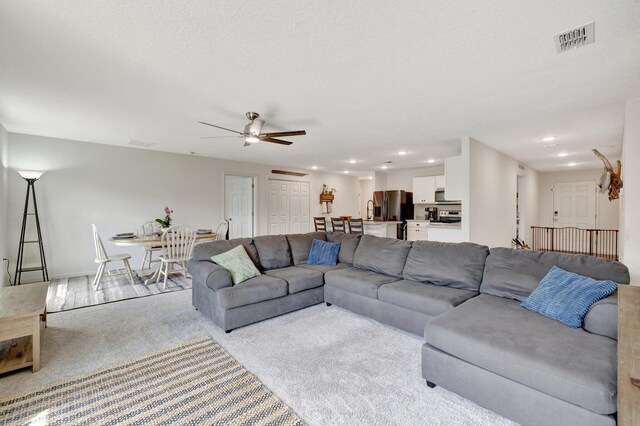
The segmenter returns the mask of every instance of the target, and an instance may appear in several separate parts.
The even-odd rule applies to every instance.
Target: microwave
[[[435,190],[435,203],[438,204],[459,204],[462,203],[458,200],[447,200],[445,196],[445,189],[441,188],[439,188]]]

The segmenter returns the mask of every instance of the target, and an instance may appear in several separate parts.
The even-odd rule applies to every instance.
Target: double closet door
[[[268,224],[268,233],[271,235],[282,234],[305,233],[310,231],[310,186],[309,182],[303,182],[269,179]]]

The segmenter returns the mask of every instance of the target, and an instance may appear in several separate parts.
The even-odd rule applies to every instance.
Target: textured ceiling
[[[378,169],[383,161],[393,160],[393,167],[413,167],[459,152],[459,137],[467,134],[540,170],[559,170],[572,160],[583,168],[601,164],[588,150],[596,146],[612,158],[619,156],[625,99],[640,97],[640,1],[495,1],[430,1],[376,2],[360,0],[344,2],[280,0],[266,2],[250,1],[42,1],[4,0],[0,2],[0,121],[9,131],[125,146],[131,140],[154,144],[152,149],[306,168],[316,165],[326,171],[361,171]],[[295,138],[292,147],[264,144],[243,148],[240,139],[199,139],[203,136],[223,136],[226,132],[197,124],[198,119],[240,130],[245,126],[245,111],[258,111],[267,122],[266,130],[306,129],[309,135]],[[552,35],[596,20],[596,43],[557,55]],[[557,146],[542,148],[541,137],[555,135]],[[567,151],[567,158],[554,156]]]

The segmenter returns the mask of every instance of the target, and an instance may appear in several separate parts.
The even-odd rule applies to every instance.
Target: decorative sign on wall
[[[596,149],[593,149],[594,154],[602,160],[604,164],[604,169],[598,184],[601,193],[608,191],[608,199],[612,201],[619,198],[620,191],[623,187],[623,183],[621,177],[621,170],[622,166],[619,160],[617,162],[617,170],[614,170],[612,165],[607,158]]]
[[[330,188],[325,184],[323,184],[322,191],[319,197],[319,201],[322,206],[322,213],[332,213],[332,204],[334,200],[334,192],[336,192],[336,188]]]

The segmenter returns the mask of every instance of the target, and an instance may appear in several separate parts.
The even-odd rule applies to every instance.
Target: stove
[[[430,222],[439,223],[448,223],[446,224],[460,223],[462,219],[461,216],[461,212],[458,210],[439,210],[438,220],[433,220]]]

